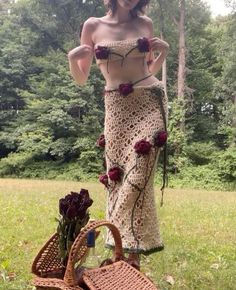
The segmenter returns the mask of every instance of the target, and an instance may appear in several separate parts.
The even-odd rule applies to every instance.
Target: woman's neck
[[[131,15],[129,10],[125,9],[124,9],[121,7],[117,7],[117,9],[114,15],[111,16],[112,20],[116,23],[118,24],[127,23],[133,20],[133,17]]]

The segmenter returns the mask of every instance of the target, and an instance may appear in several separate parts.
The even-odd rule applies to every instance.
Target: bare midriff
[[[125,59],[122,65],[122,60],[110,61],[108,65],[108,70],[107,67],[107,63],[103,63],[99,64],[100,69],[103,76],[106,82],[106,89],[114,89],[118,88],[121,83],[134,83],[144,78],[150,74],[147,63],[147,59],[142,58],[138,57],[130,57]],[[158,80],[155,76],[151,75],[151,76],[137,83],[135,86],[149,86],[158,81]]]

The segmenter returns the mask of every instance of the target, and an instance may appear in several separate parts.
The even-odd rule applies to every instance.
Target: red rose
[[[161,147],[165,144],[167,140],[167,136],[168,136],[166,131],[159,131],[159,133],[158,131],[154,137],[154,142],[155,146],[160,147]]]
[[[105,146],[105,135],[103,134],[101,134],[98,139],[97,142],[97,146],[102,147],[104,148]]]
[[[62,216],[71,220],[75,218],[80,218],[81,220],[85,218],[86,216],[87,209],[92,205],[93,201],[90,197],[89,194],[88,190],[85,189],[81,189],[80,193],[74,192],[72,192],[59,200],[59,211]]]
[[[150,50],[150,44],[148,38],[144,37],[143,38],[139,38],[137,41],[138,48],[140,52],[149,52]]]
[[[109,49],[107,47],[103,46],[98,46],[95,50],[95,55],[97,59],[108,59],[109,53]]]
[[[120,181],[122,172],[120,168],[118,167],[114,167],[110,169],[108,173],[109,178],[113,181]]]
[[[150,142],[147,141],[143,139],[137,142],[136,143],[134,146],[135,152],[138,154],[145,155],[149,153],[151,149],[152,145],[151,146]]]
[[[124,95],[125,96],[126,96],[131,93],[133,92],[133,84],[129,83],[125,84],[120,84],[119,86],[119,90],[120,94]]]
[[[99,177],[99,181],[107,187],[108,185],[108,175],[104,174],[106,175],[100,175]]]

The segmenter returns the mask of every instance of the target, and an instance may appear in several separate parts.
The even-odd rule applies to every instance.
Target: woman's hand
[[[166,58],[169,47],[169,44],[163,40],[156,37],[149,39],[151,50],[150,60],[148,66],[149,64],[149,71],[154,75],[159,72],[165,59]],[[156,57],[155,58],[154,51],[157,51],[161,53]]]
[[[87,58],[85,57],[92,56],[93,54],[93,48],[90,46],[85,44],[80,46],[79,46],[69,51],[68,55],[68,59],[74,61],[72,60],[77,60]]]
[[[155,37],[150,39],[149,38],[150,45],[152,50],[154,51],[158,51],[162,53],[167,53],[167,52],[169,48],[169,44],[163,40],[159,38]]]

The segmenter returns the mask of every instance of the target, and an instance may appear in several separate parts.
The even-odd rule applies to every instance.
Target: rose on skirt
[[[149,52],[150,50],[150,43],[148,39],[149,38],[144,37],[143,38],[139,38],[137,41],[137,45],[140,52]]]
[[[97,146],[104,148],[105,146],[105,135],[103,134],[101,134],[97,140]]]
[[[125,84],[120,84],[119,86],[119,90],[120,94],[124,95],[125,96],[126,96],[133,92],[134,91],[133,86],[133,84],[131,83],[127,83]]]
[[[108,185],[108,175],[104,174],[105,175],[100,175],[99,177],[99,181],[107,187]]]
[[[140,155],[145,155],[149,154],[150,151],[152,147],[151,143],[147,141],[144,139],[141,140],[135,143],[134,148],[136,153]]]
[[[95,50],[95,55],[97,59],[108,59],[109,55],[109,49],[105,46],[98,46]]]
[[[110,180],[115,181],[120,181],[121,179],[122,174],[122,170],[118,167],[113,167],[108,171],[108,175],[110,179]]]
[[[164,146],[167,140],[168,135],[166,131],[160,131],[156,133],[154,137],[154,142],[155,146],[160,147]]]

